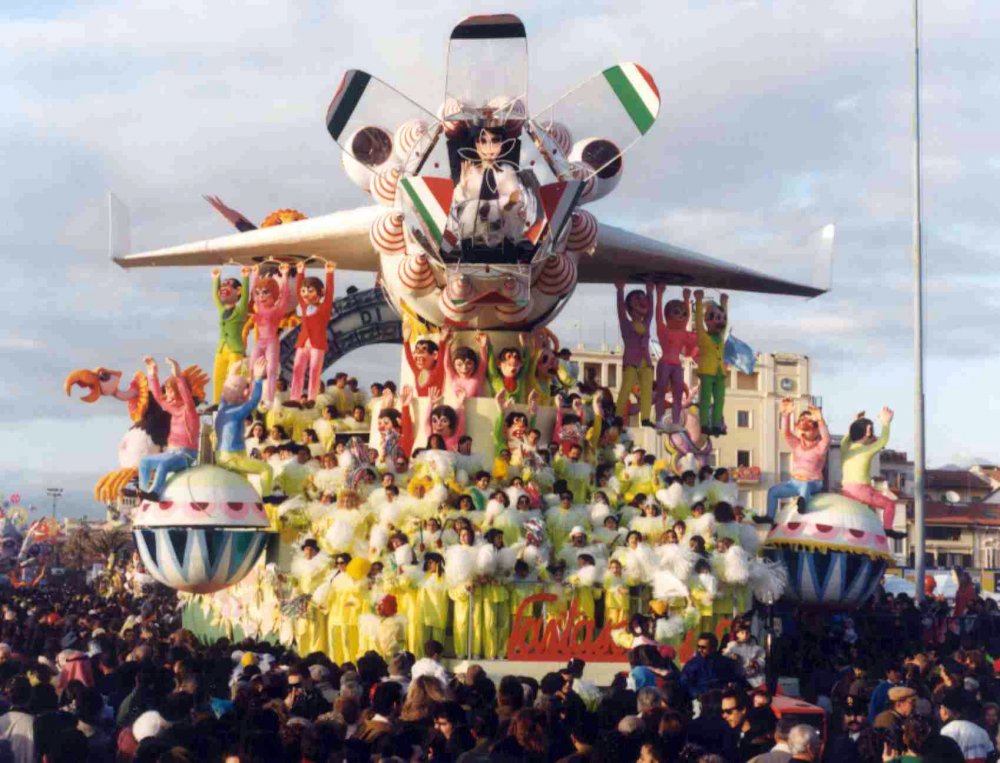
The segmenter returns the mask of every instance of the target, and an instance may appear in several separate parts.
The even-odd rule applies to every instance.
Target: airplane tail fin
[[[130,214],[128,209],[118,197],[109,191],[108,196],[109,228],[109,253],[112,260],[119,264],[121,259],[131,252]]]
[[[832,280],[835,235],[836,227],[834,223],[828,223],[810,237],[810,247],[815,253],[815,258],[813,264],[812,285],[826,293],[831,288]]]

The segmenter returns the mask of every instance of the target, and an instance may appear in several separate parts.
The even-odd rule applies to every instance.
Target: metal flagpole
[[[918,603],[924,601],[925,550],[924,503],[924,479],[925,457],[923,369],[923,265],[922,256],[921,201],[920,95],[920,39],[919,0],[913,0],[914,66],[913,70],[914,92],[913,130],[914,138],[913,171],[913,246],[914,284],[914,360],[915,364],[914,393],[914,534],[915,595]]]

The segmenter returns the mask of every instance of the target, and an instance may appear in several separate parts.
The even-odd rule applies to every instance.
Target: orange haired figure
[[[280,324],[292,305],[292,300],[289,288],[289,264],[281,263],[277,278],[269,276],[261,276],[259,266],[254,266],[251,290],[255,308],[254,320],[256,327],[256,339],[250,359],[251,368],[258,358],[264,358],[267,365],[264,398],[268,406],[272,405],[280,363]]]

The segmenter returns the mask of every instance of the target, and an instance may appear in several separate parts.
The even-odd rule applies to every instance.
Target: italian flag
[[[633,63],[623,63],[604,70],[603,75],[640,133],[645,134],[653,124],[658,114],[660,103],[659,94],[652,76],[642,67]]]
[[[402,178],[400,184],[411,206],[421,220],[427,232],[438,246],[440,245],[445,228],[454,190],[454,185],[450,178],[416,176]]]

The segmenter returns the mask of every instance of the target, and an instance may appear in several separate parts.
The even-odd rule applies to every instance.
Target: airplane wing
[[[166,248],[130,254],[113,245],[112,258],[122,268],[162,266],[220,266],[228,263],[253,264],[272,258],[303,260],[313,258],[335,262],[342,270],[376,271],[380,263],[369,239],[369,231],[373,221],[387,210],[383,207],[373,206],[343,211],[299,221],[227,235]],[[116,207],[112,205],[111,221],[113,242],[122,238],[115,228],[125,224],[126,213],[116,213]]]
[[[796,283],[767,275],[739,265],[716,259],[612,226],[600,223],[596,250],[592,256],[582,256],[578,265],[578,280],[582,283],[610,283],[621,277],[631,281],[655,280],[674,284],[742,291],[814,297],[826,292],[829,288],[829,275],[817,285]],[[827,272],[832,251],[834,229],[831,224],[822,229],[820,236],[820,255],[826,258]]]
[[[371,223],[386,211],[384,207],[372,206],[343,211],[299,221],[140,253],[129,253],[128,211],[115,197],[110,196],[112,259],[122,268],[168,266],[221,266],[229,263],[252,264],[271,258],[302,260],[312,258],[335,261],[340,269],[375,272],[380,265],[369,238]],[[599,224],[596,250],[593,255],[582,257],[578,266],[578,280],[582,283],[610,283],[621,277],[634,281],[652,279],[673,284],[744,291],[814,297],[829,290],[829,268],[832,255],[833,225],[828,225],[820,233],[821,268],[827,269],[813,284],[800,284],[771,276],[605,224]]]

